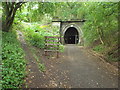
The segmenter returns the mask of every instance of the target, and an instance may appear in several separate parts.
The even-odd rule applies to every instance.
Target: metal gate
[[[65,35],[64,38],[65,44],[77,44],[79,40],[79,36],[77,35]]]

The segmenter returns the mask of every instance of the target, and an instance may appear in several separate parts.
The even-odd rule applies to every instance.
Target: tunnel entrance
[[[64,35],[64,38],[65,44],[78,44],[79,40],[79,34],[76,28],[72,27],[71,27],[67,29]]]

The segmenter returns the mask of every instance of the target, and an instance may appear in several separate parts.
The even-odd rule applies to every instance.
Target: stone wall
[[[83,25],[83,22],[61,22],[60,33],[61,39],[61,43],[64,44],[65,44],[64,37],[64,35],[67,29],[71,27],[72,27],[76,28],[79,34],[79,40],[78,44],[81,44],[82,42],[82,29],[81,29]]]

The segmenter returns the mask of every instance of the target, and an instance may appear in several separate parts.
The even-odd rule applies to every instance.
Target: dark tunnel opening
[[[71,27],[67,29],[64,35],[64,38],[65,44],[78,44],[79,38],[79,34],[76,28],[72,27]]]

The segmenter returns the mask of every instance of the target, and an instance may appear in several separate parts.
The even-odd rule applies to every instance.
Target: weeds
[[[33,55],[36,60],[37,63],[40,71],[44,72],[46,69],[45,70],[45,65],[40,63],[40,61],[38,57],[37,57],[35,53],[35,49],[34,48],[30,49],[33,51]]]

